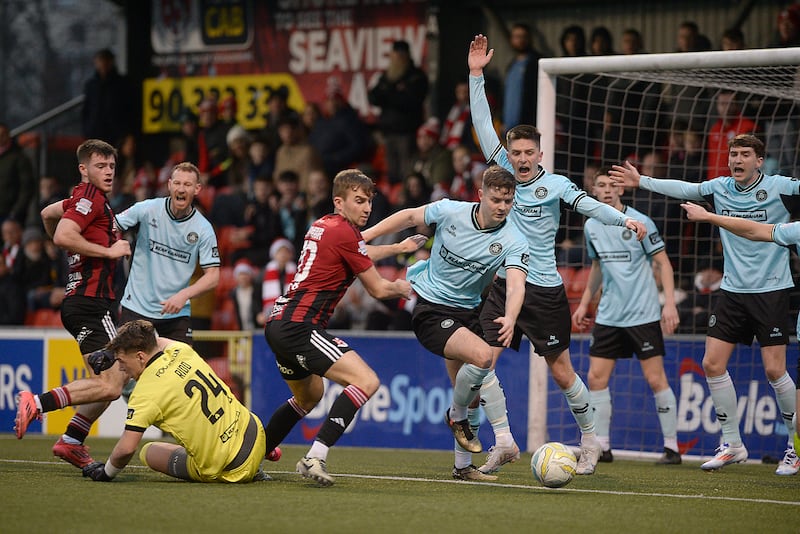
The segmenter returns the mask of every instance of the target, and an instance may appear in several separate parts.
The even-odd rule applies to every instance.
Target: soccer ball
[[[557,488],[567,485],[573,478],[576,472],[577,462],[576,458],[572,451],[562,443],[554,442],[550,442],[544,444],[535,451],[531,459],[531,469],[536,480],[546,487]]]

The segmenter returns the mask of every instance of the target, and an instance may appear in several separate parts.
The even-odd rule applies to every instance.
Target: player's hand
[[[588,310],[586,306],[579,305],[576,309],[572,316],[572,323],[577,329],[582,330],[589,328],[591,325],[591,320],[587,316]]]
[[[632,231],[636,233],[638,241],[642,241],[647,234],[647,230],[643,222],[628,218],[625,222],[625,227]]]
[[[92,463],[82,468],[83,477],[87,477],[92,479],[93,481],[104,482],[110,482],[112,479],[106,474],[105,469],[105,464],[101,462],[92,462]]]
[[[172,296],[165,301],[161,302],[162,307],[161,311],[162,315],[169,314],[174,314],[179,312],[183,307],[186,303],[186,299],[184,298],[178,293]]]
[[[492,321],[501,325],[501,327],[498,332],[498,342],[500,342],[502,346],[506,348],[510,347],[514,336],[515,328],[515,322],[504,316],[500,316]]]
[[[406,299],[410,298],[412,294],[412,286],[407,280],[403,279],[398,279],[393,282],[397,285],[398,297]]]
[[[428,239],[428,237],[422,234],[416,234],[412,236],[407,238],[400,242],[401,249],[402,253],[412,253],[416,251],[423,246],[424,246]]]
[[[470,44],[468,56],[468,65],[470,70],[470,74],[476,75],[476,76],[481,74],[482,70],[490,61],[494,53],[494,49],[488,49],[488,40],[483,34],[479,34],[474,37]]]
[[[131,254],[131,250],[130,243],[125,239],[119,239],[118,241],[114,242],[108,250],[108,259],[114,259],[130,256]]]
[[[626,160],[623,166],[614,164],[608,174],[612,180],[615,186],[630,187],[638,188],[641,177],[639,171],[630,162]]]
[[[108,369],[113,366],[116,360],[115,355],[112,351],[105,349],[100,349],[89,354],[87,358],[89,364],[96,375],[98,375],[103,371]]]
[[[679,317],[676,306],[674,305],[665,305],[662,310],[661,326],[663,334],[673,334],[678,326],[679,322]]]
[[[692,221],[704,221],[708,219],[709,212],[703,207],[688,201],[680,204],[680,206],[683,208],[687,215],[687,218]]]

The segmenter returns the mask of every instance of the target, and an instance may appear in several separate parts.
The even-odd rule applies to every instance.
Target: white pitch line
[[[800,502],[732,497],[701,495],[688,495],[646,492],[617,491],[570,488],[549,488],[538,486],[531,486],[519,484],[506,484],[495,482],[468,481],[394,476],[335,473],[334,478],[357,478],[378,480],[412,482],[448,484],[474,485],[518,489],[548,492],[563,492],[597,494],[620,496],[671,498],[680,499],[700,499],[709,500],[795,506],[800,506]],[[4,459],[0,458],[0,462],[7,463],[20,463],[42,465],[67,465],[63,462]],[[296,474],[296,471],[284,471],[264,470],[269,474]],[[141,469],[147,469],[147,466],[131,465],[126,468]]]

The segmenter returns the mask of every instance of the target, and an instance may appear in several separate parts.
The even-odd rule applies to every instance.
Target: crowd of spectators
[[[197,110],[185,109],[181,115],[181,132],[169,140],[169,157],[158,166],[140,151],[120,98],[130,87],[116,69],[112,52],[103,49],[95,57],[96,73],[86,84],[84,135],[107,139],[119,149],[116,180],[109,202],[117,213],[139,200],[164,195],[171,167],[182,161],[197,162],[203,186],[198,205],[216,228],[224,272],[212,303],[197,308],[211,310],[211,328],[256,328],[263,324],[265,312],[294,273],[309,223],[332,210],[330,183],[338,170],[358,166],[379,184],[369,225],[396,210],[446,198],[475,201],[485,166],[471,124],[467,79],[459,79],[453,87],[452,104],[440,117],[429,115],[425,104],[431,86],[424,70],[414,64],[407,41],[394,42],[389,65],[369,90],[369,102],[381,110],[375,124],[367,124],[347,101],[338,79],[330,78],[322,102],[309,102],[304,110],[290,108],[286,88],[270,93],[264,129],[250,132],[236,122],[237,102],[230,96],[204,99]],[[560,85],[557,106],[572,106],[557,124],[554,171],[567,175],[579,186],[599,165],[632,159],[641,167],[642,173],[698,181],[727,173],[726,139],[737,132],[787,132],[787,124],[760,123],[735,92],[726,90],[693,100],[710,102],[702,125],[684,118],[676,102],[664,140],[641,125],[658,123],[663,93],[671,89],[652,84],[646,88],[597,84],[591,90],[579,78]],[[0,266],[0,325],[35,321],[37,310],[57,310],[64,285],[65,258],[44,233],[38,215],[40,208],[67,195],[52,176],[42,176],[37,187],[31,163],[8,136],[8,127],[0,123],[0,221],[2,225],[3,259]],[[645,203],[667,239],[668,255],[677,261],[684,331],[701,332],[713,284],[700,284],[722,268],[713,229],[683,223],[677,203],[656,201],[640,192],[624,201]],[[515,22],[508,32],[512,56],[498,89],[488,95],[499,135],[518,123],[536,123],[536,72],[541,53],[534,48],[530,26]],[[644,37],[633,27],[621,33],[617,52],[613,35],[605,26],[585,29],[574,24],[563,30],[560,42],[562,56],[645,54]],[[406,329],[408,302],[368,303],[356,283],[334,319],[343,326]],[[578,217],[566,217],[557,254],[568,287],[586,263]],[[766,46],[800,46],[800,4],[780,10],[773,38]],[[676,29],[676,52],[711,50],[716,46],[689,20]],[[728,50],[745,48],[745,37],[737,27],[724,31],[716,48]],[[386,276],[399,276],[413,257],[383,261]],[[794,155],[777,155],[776,164],[783,174],[795,174]],[[798,116],[781,115],[797,132]],[[627,111],[615,100],[625,93]],[[228,315],[215,318],[213,310],[228,310]]]

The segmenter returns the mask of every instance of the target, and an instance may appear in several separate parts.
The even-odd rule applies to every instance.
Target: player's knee
[[[713,377],[720,376],[724,374],[726,370],[726,366],[722,363],[707,358],[703,358],[702,365],[704,372],[707,377]]]
[[[359,379],[358,383],[353,382],[355,386],[356,384],[368,397],[372,397],[377,391],[380,385],[380,380],[375,372],[370,369],[370,372],[366,373]]]

